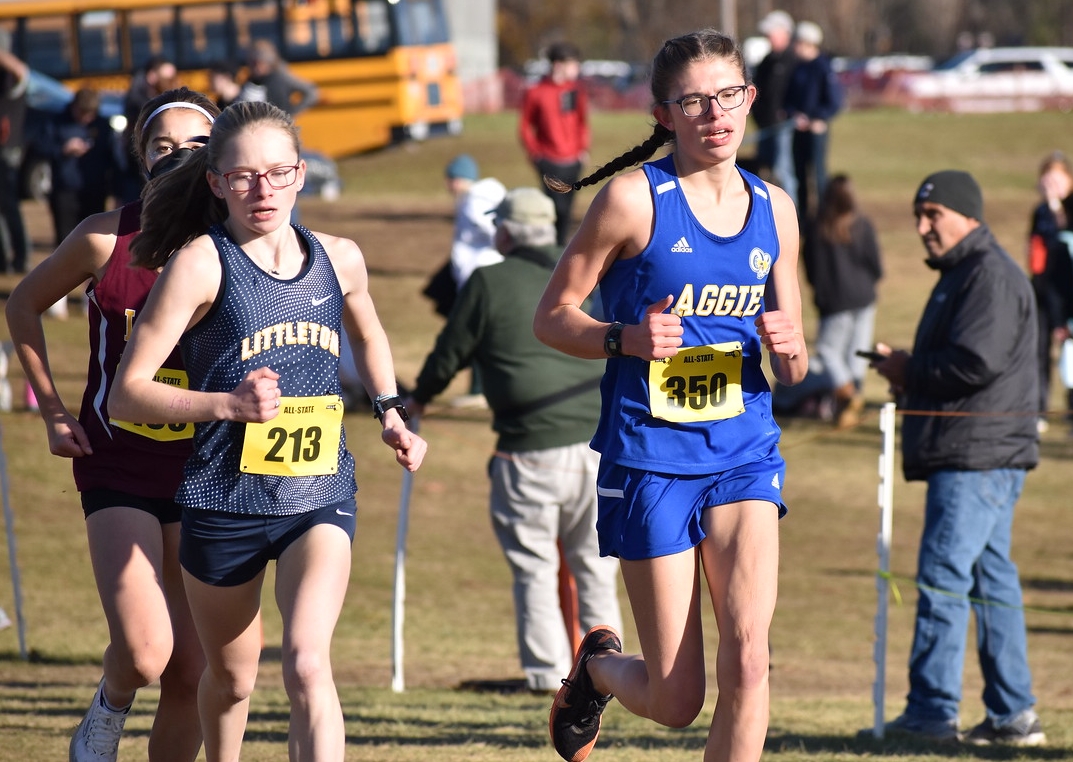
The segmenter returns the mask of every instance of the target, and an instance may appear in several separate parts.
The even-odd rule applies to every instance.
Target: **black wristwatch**
[[[373,412],[374,417],[382,423],[384,415],[388,410],[396,409],[404,422],[409,421],[409,416],[403,404],[402,398],[398,395],[378,395],[372,404]]]
[[[609,357],[621,357],[623,353],[621,336],[624,328],[624,324],[619,322],[615,322],[610,325],[605,335],[604,342],[604,348],[605,354]]]

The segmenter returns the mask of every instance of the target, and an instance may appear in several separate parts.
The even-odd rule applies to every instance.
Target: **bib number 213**
[[[280,414],[271,421],[263,423],[247,423],[240,465],[241,472],[286,476],[324,475],[336,473],[341,436],[343,405],[337,394],[318,397],[284,397],[280,399]]]

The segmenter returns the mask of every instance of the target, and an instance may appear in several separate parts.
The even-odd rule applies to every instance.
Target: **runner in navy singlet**
[[[539,339],[571,355],[606,359],[601,420],[591,445],[600,452],[598,531],[602,554],[618,556],[634,614],[642,656],[623,656],[619,635],[610,627],[596,627],[583,639],[571,673],[554,700],[549,725],[556,751],[572,762],[584,761],[597,741],[602,709],[614,694],[630,711],[674,728],[689,725],[703,709],[706,671],[701,628],[701,572],[709,590],[720,637],[717,656],[719,693],[704,759],[759,760],[768,723],[768,632],[775,605],[778,567],[778,527],[785,470],[762,362],[766,353],[774,376],[785,385],[800,382],[807,369],[797,269],[798,245],[797,215],[789,195],[735,165],[755,94],[734,41],[710,28],[667,41],[653,62],[651,85],[656,125],[650,139],[572,186],[576,191],[649,159],[665,144],[673,146],[667,155],[613,179],[597,194],[578,232],[565,251],[537,309],[534,328]],[[594,319],[579,307],[598,285],[607,322]]]
[[[109,628],[110,642],[104,657],[104,675],[90,709],[71,741],[70,760],[115,760],[122,727],[137,689],[159,680],[161,688],[158,709],[148,743],[148,760],[188,762],[196,757],[202,741],[195,696],[204,661],[184,593],[178,559],[181,508],[173,501],[184,464],[191,451],[192,425],[148,426],[114,419],[108,410],[107,398],[121,354],[158,273],[130,267],[130,243],[140,230],[141,200],[87,218],[16,287],[6,307],[9,329],[47,428],[51,453],[72,459],[75,482],[81,496],[95,578]],[[147,172],[158,174],[202,146],[220,109],[204,95],[183,88],[163,93],[145,104],[135,128],[133,142]],[[49,366],[40,315],[87,280],[90,361],[86,388],[77,420],[59,397]],[[177,350],[159,364],[157,374],[171,384],[185,385],[186,375]]]
[[[183,506],[181,560],[188,597],[208,663],[199,696],[207,759],[238,759],[260,655],[260,600],[267,563],[276,559],[276,595],[283,621],[283,675],[291,706],[289,746],[292,759],[341,761],[345,744],[343,716],[330,665],[331,638],[346,592],[355,524],[354,465],[343,432],[338,366],[344,317],[359,372],[383,426],[382,438],[405,468],[416,470],[424,457],[426,442],[405,428],[406,413],[398,396],[389,344],[371,299],[363,256],[354,241],[305,230],[288,222],[306,171],[293,120],[277,107],[257,101],[229,105],[215,122],[206,149],[151,185],[144,198],[143,231],[133,246],[134,264],[149,268],[164,267],[121,362],[110,400],[113,414],[157,425],[195,421],[194,452],[187,464],[177,498]],[[180,342],[189,375],[189,388],[173,386],[155,372],[175,344]]]

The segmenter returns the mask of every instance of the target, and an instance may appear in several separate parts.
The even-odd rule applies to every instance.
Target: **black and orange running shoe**
[[[549,728],[553,744],[558,754],[568,762],[582,762],[587,758],[595,744],[600,731],[602,714],[607,704],[614,696],[597,693],[587,672],[587,662],[599,651],[613,651],[621,653],[622,647],[620,636],[611,626],[599,625],[589,630],[579,646],[572,669],[568,677],[562,680],[562,686],[555,696],[549,718]]]

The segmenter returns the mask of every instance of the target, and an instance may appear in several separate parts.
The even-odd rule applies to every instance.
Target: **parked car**
[[[926,72],[913,73],[903,79],[906,105],[913,110],[943,110],[959,112],[999,112],[1056,109],[1067,111],[1073,109],[1073,47],[1006,47],[1002,48],[981,48],[964,52]]]

